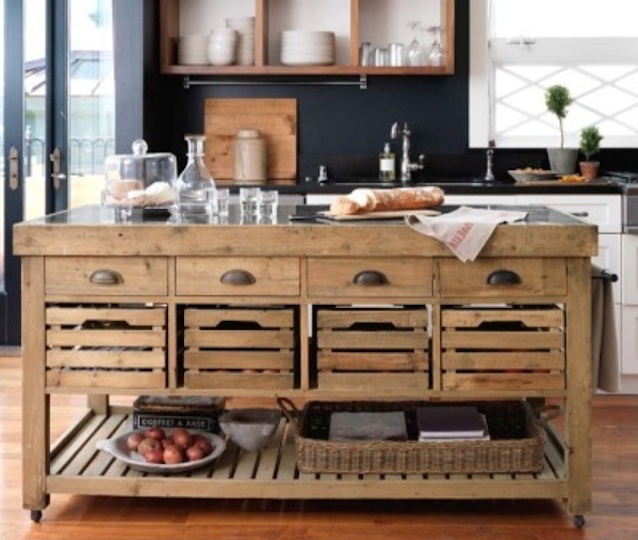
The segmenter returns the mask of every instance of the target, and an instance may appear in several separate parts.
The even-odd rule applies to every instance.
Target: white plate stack
[[[238,40],[236,52],[236,63],[240,65],[253,65],[255,58],[255,17],[237,17],[226,19],[226,26],[237,31],[238,36]]]
[[[212,65],[219,66],[225,66],[233,64],[236,58],[236,54],[238,37],[237,31],[230,28],[222,27],[213,29],[210,36],[208,44],[208,60]]]
[[[326,31],[294,30],[281,31],[281,54],[280,58],[283,65],[296,66],[312,66],[333,65],[335,61],[336,46],[334,33]]]
[[[207,52],[209,36],[205,34],[190,34],[179,37],[178,42],[178,64],[185,65],[189,65],[208,64],[208,54]]]

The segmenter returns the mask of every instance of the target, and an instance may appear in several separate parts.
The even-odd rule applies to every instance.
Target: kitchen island
[[[174,223],[164,218],[118,223],[111,208],[84,207],[16,225],[14,232],[15,253],[22,257],[23,399],[23,504],[37,522],[52,493],[126,496],[309,499],[317,498],[555,498],[563,501],[579,527],[591,506],[591,472],[590,257],[597,252],[597,227],[543,207],[529,207],[525,222],[499,226],[475,263],[462,263],[440,242],[415,232],[400,221],[376,221],[363,224],[335,224],[287,219],[305,209],[280,206],[277,224],[243,225],[233,206],[228,223]],[[564,405],[564,428],[546,424],[544,465],[539,473],[503,474],[310,474],[297,471],[293,429],[283,421],[272,445],[261,453],[240,451],[231,445],[214,464],[189,473],[163,476],[136,472],[96,449],[96,441],[130,431],[130,408],[111,403],[110,396],[205,395],[266,398],[284,396],[295,400],[374,400],[551,399]],[[51,396],[62,393],[87,395],[87,409],[57,442],[50,441]],[[351,349],[341,357],[333,340],[343,329],[340,318],[366,329],[371,321],[384,327],[374,351],[381,359],[375,365],[355,353],[378,335],[374,332],[346,334]]]

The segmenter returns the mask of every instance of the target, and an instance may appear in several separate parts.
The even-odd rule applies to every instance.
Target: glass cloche
[[[177,175],[177,161],[175,155],[171,153],[147,153],[148,145],[143,139],[133,141],[132,148],[133,154],[112,155],[105,159],[105,188],[102,199],[104,205],[118,207],[168,208],[174,203],[174,193],[173,188]]]

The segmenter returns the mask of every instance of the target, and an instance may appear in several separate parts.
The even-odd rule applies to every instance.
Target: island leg
[[[24,257],[22,261],[22,363],[23,369],[22,394],[23,495],[23,507],[31,511],[31,517],[41,517],[41,511],[49,504],[49,498],[46,492],[46,479],[48,471],[50,437],[49,432],[50,399],[45,390],[46,326],[44,302],[44,257]]]

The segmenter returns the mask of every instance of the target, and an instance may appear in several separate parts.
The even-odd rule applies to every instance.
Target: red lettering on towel
[[[456,248],[462,243],[469,233],[473,227],[473,223],[465,222],[456,232],[452,239],[448,243],[451,247]]]

